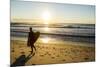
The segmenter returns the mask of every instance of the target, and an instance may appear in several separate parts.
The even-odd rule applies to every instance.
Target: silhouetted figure
[[[31,27],[30,26],[30,31],[28,35],[28,40],[27,45],[30,46],[32,51],[30,52],[33,53],[33,48],[34,48],[36,52],[36,46],[35,48],[34,44],[38,38],[40,34],[40,32],[33,32]]]

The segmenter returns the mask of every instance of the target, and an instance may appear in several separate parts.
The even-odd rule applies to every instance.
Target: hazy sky
[[[31,22],[31,20],[34,24],[36,22],[43,23],[42,20],[43,20],[42,16],[44,12],[48,12],[50,15],[50,23],[54,23],[52,22],[59,23],[57,22],[62,23],[85,23],[94,24],[95,22],[95,6],[91,5],[82,5],[66,4],[51,3],[35,2],[27,1],[29,2],[25,1],[23,1],[11,0],[11,20],[12,22],[16,21],[17,22],[21,22],[19,21],[26,22],[24,21]]]

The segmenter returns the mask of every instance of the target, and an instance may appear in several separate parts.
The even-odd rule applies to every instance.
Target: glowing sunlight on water
[[[43,44],[44,43],[47,43],[51,40],[47,37],[46,37],[42,39]]]
[[[50,30],[47,26],[46,28],[45,26],[44,31],[50,31]]]

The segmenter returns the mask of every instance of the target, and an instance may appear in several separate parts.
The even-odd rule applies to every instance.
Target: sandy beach
[[[67,63],[82,62],[95,61],[95,47],[82,46],[78,45],[71,45],[74,43],[69,42],[71,43],[64,43],[66,44],[59,43],[53,44],[49,43],[45,43],[37,42],[35,44],[37,50],[35,52],[35,49],[33,54],[32,55],[30,51],[31,51],[30,47],[27,47],[27,45],[26,41],[15,40],[11,40],[11,65],[23,65],[21,66],[26,65],[34,65],[49,64],[54,64],[63,63]]]

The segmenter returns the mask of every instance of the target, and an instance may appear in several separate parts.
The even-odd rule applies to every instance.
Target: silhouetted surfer
[[[32,27],[29,28],[30,32],[28,33],[28,37],[27,46],[30,46],[32,51],[30,52],[33,53],[33,48],[34,48],[36,52],[36,46],[35,48],[34,44],[38,38],[40,34],[40,32],[34,32],[32,31]]]

